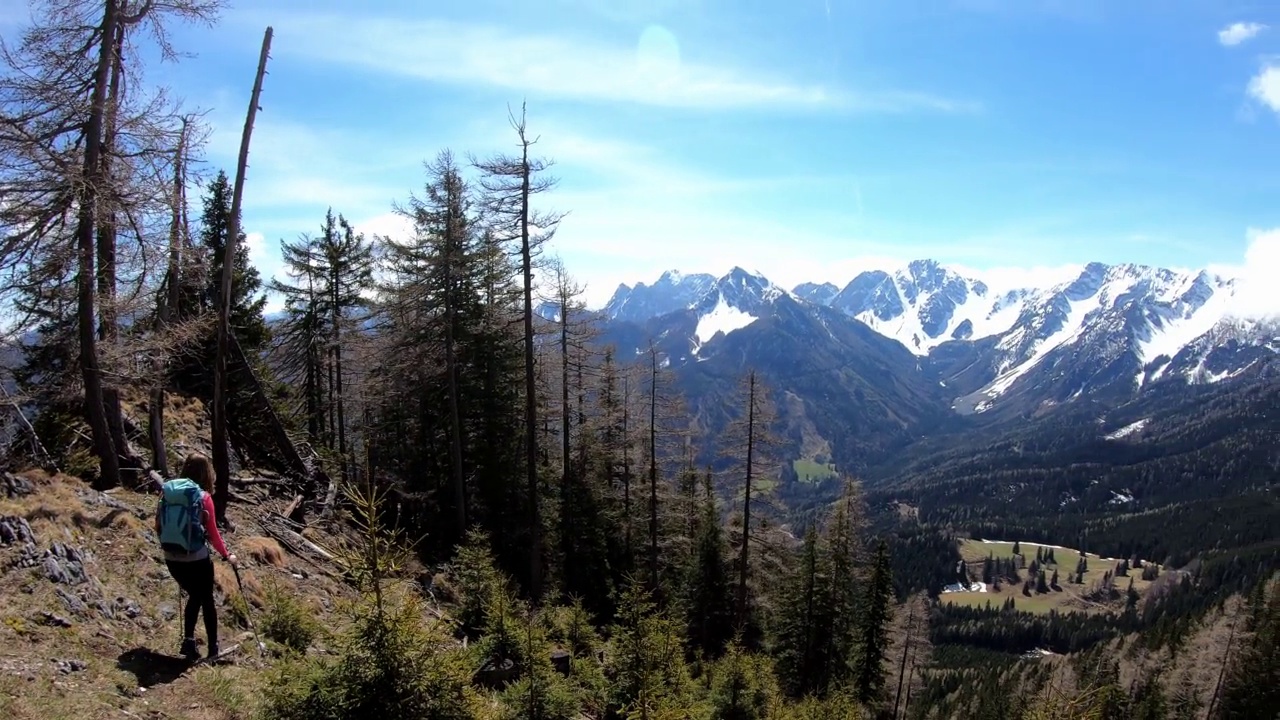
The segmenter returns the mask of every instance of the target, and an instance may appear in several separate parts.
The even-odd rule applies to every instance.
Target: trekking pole
[[[178,602],[175,611],[175,616],[178,620],[180,631],[180,645],[186,641],[183,598],[184,592],[181,584],[177,584],[178,590]]]
[[[241,582],[241,577],[237,566],[233,564],[232,568],[235,575],[241,596],[245,603],[246,621],[253,633],[261,656],[265,657],[266,649],[265,645],[260,639],[251,619],[251,610]]]

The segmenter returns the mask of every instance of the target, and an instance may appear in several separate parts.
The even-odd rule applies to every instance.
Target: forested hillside
[[[1187,678],[1181,690],[1219,717],[1253,717],[1276,702],[1276,655],[1278,540],[1276,381],[1267,374],[1221,388],[1149,395],[1098,418],[1092,406],[975,429],[945,407],[945,396],[906,350],[830,307],[811,312],[783,294],[758,323],[720,338],[687,373],[672,366],[683,351],[661,325],[599,323],[553,239],[571,208],[556,208],[552,158],[541,156],[523,107],[510,109],[506,151],[442,147],[390,209],[410,228],[403,236],[375,235],[347,220],[341,198],[283,246],[284,276],[264,279],[249,260],[241,214],[256,192],[249,158],[257,109],[269,106],[271,28],[265,33],[237,167],[199,173],[203,121],[143,73],[171,23],[216,21],[219,1],[46,0],[9,54],[0,84],[0,272],[19,357],[5,409],[13,438],[4,446],[3,644],[33,656],[59,623],[28,594],[78,612],[74,635],[105,598],[43,592],[73,544],[113,543],[100,532],[115,527],[128,547],[155,550],[146,521],[156,488],[193,451],[213,458],[218,522],[234,545],[271,526],[326,576],[325,618],[335,632],[321,644],[300,607],[273,600],[274,657],[261,659],[253,700],[220,705],[221,717],[575,718],[1182,717],[1169,667],[1216,662],[1222,683]],[[1117,564],[1073,569],[1086,607],[1030,607],[1056,593],[1059,558],[1019,552],[1032,542],[1077,548],[1080,561]],[[940,590],[978,574],[1019,584],[1023,593],[998,606],[945,602]],[[1001,564],[963,555],[980,539],[1015,542]],[[122,520],[89,518],[83,502],[109,503],[107,491],[128,499]],[[157,579],[125,564],[111,567],[113,588]],[[1230,624],[1229,650],[1212,655],[1195,643]],[[224,581],[219,599],[249,621],[248,599]],[[266,290],[284,298],[284,314],[269,324],[263,316]],[[39,712],[6,689],[0,708]],[[69,501],[80,514],[51,510],[44,498]],[[315,543],[317,535],[344,548],[340,558]]]

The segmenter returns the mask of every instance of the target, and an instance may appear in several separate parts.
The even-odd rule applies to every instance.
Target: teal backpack
[[[178,478],[165,482],[162,486],[162,497],[160,511],[160,542],[163,549],[177,553],[190,553],[201,549],[206,544],[206,533],[203,523],[203,509],[204,490],[194,481],[184,478]]]

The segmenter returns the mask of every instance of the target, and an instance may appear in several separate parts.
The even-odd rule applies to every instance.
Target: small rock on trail
[[[64,659],[56,661],[57,669],[64,674],[69,674],[87,669],[88,665],[85,661],[76,659]]]

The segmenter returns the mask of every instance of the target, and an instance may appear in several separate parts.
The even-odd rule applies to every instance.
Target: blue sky
[[[526,99],[541,153],[556,160],[560,186],[541,202],[568,213],[553,245],[599,305],[620,281],[652,280],[665,268],[717,272],[742,264],[788,286],[804,279],[847,282],[860,268],[926,257],[997,275],[1019,267],[1035,275],[1093,260],[1187,267],[1241,264],[1252,241],[1251,262],[1276,264],[1280,201],[1280,5],[1259,0],[556,0],[480,0],[473,2],[242,0],[231,4],[216,27],[173,27],[173,42],[197,56],[148,71],[191,103],[207,109],[214,129],[205,152],[210,165],[232,171],[262,29],[274,26],[273,55],[253,143],[243,211],[256,262],[266,274],[278,270],[278,241],[317,230],[329,205],[368,232],[401,233],[390,204],[423,186],[422,162],[448,146],[458,155],[515,149],[506,109]]]

